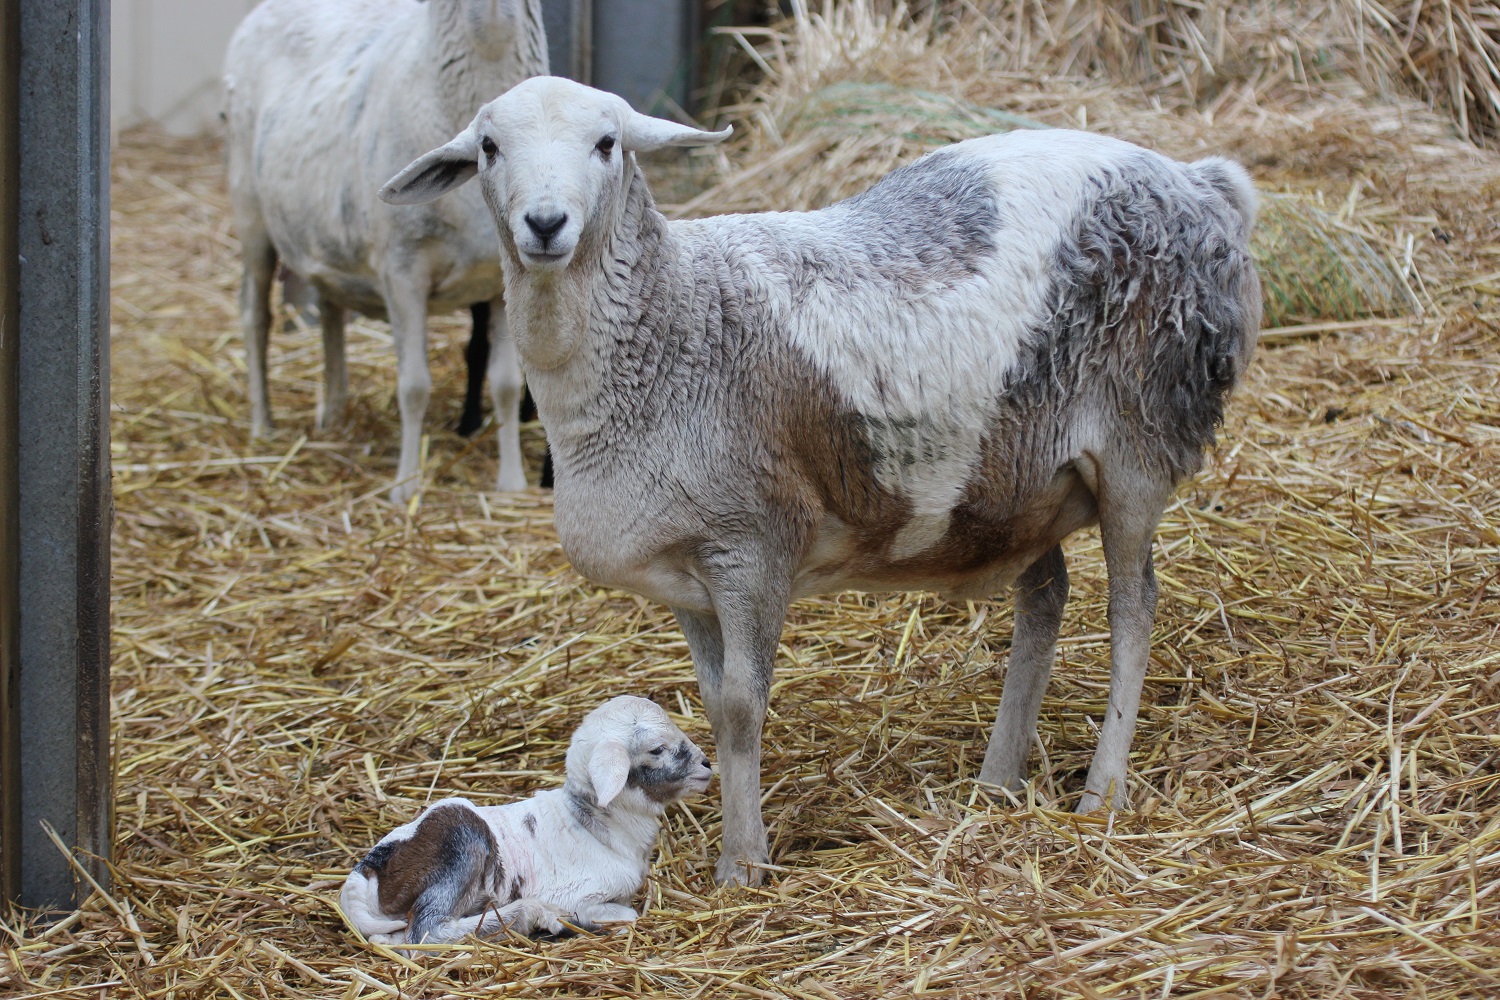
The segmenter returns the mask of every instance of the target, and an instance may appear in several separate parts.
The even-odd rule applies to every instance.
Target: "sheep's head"
[[[568,785],[591,788],[596,804],[602,808],[630,799],[638,806],[650,810],[706,790],[713,774],[709,758],[670,720],[665,711],[648,699],[620,695],[592,711],[575,731],[567,753]]]
[[[556,77],[533,77],[481,108],[471,125],[445,145],[418,158],[381,189],[380,198],[395,205],[427,202],[478,176],[510,262],[534,274],[566,271],[581,243],[615,220],[633,169],[633,154],[667,147],[711,144],[727,138],[731,131],[707,132],[637,113],[620,97]]]

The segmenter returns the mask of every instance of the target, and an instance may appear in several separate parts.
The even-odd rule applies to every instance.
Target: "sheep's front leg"
[[[1101,502],[1101,536],[1109,579],[1108,617],[1111,637],[1111,676],[1107,706],[1100,737],[1077,811],[1083,814],[1107,804],[1116,810],[1128,807],[1126,776],[1148,659],[1158,591],[1152,560],[1152,545],[1155,528],[1166,505],[1166,495],[1159,495],[1154,484],[1133,484],[1131,489],[1107,490]]]
[[[424,419],[431,392],[431,379],[427,354],[427,318],[428,284],[425,274],[409,271],[385,276],[385,295],[396,351],[398,375],[398,398],[401,428],[400,451],[396,480],[389,496],[393,502],[404,503],[421,488],[420,450]]]
[[[710,719],[717,748],[723,806],[723,849],[714,875],[718,883],[759,884],[764,876],[755,866],[769,861],[766,833],[760,805],[761,743],[776,649],[787,606],[785,594],[772,590],[756,592],[715,592],[714,599],[721,636],[722,666],[715,670],[711,622],[715,616],[700,616],[698,627],[688,626],[698,633],[694,659],[704,704]]]
[[[1069,581],[1062,548],[1058,544],[1035,562],[1019,578],[1014,589],[1015,629],[997,717],[978,780],[982,784],[1019,791],[1025,787],[1028,755],[1036,734],[1036,722],[1052,668],[1058,634],[1069,591]]]
[[[345,340],[345,310],[320,296],[317,301],[324,353],[324,380],[325,392],[322,411],[319,415],[318,424],[320,429],[327,430],[337,425],[343,418],[348,396],[348,381]]]
[[[503,299],[497,298],[490,303],[488,377],[498,435],[498,459],[497,490],[503,492],[524,490],[527,484],[522,457],[519,432],[519,413],[522,391],[522,378],[515,340],[508,334]]]

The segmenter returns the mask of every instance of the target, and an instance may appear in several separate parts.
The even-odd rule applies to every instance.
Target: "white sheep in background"
[[[528,80],[482,109],[469,127],[397,175],[381,193],[396,204],[430,200],[476,176],[498,226],[509,321],[555,457],[555,529],[572,562],[590,580],[636,591],[672,607],[685,633],[719,751],[724,807],[720,881],[757,880],[768,849],[760,805],[760,744],[777,645],[789,602],[800,595],[854,589],[927,589],[980,599],[1015,583],[1016,622],[1006,684],[979,781],[1020,789],[1069,586],[1061,541],[1098,522],[1109,575],[1111,678],[1107,710],[1079,810],[1125,804],[1128,763],[1157,600],[1151,540],[1177,483],[1197,470],[1259,334],[1260,288],[1246,247],[1257,198],[1242,168],[1218,157],[1186,165],[1118,140],[1072,131],[1024,131],[958,143],[897,170],[862,195],[823,210],[667,222],[655,208],[634,153],[725,138],[635,113],[621,99],[561,79]]]
[[[485,102],[527,76],[548,72],[539,0],[267,0],[249,14],[231,39],[225,66],[228,174],[235,219],[245,258],[240,308],[247,347],[253,436],[265,435],[272,429],[265,370],[270,321],[269,294],[278,259],[316,291],[325,353],[325,398],[319,422],[325,429],[341,418],[348,392],[344,337],[345,309],[390,319],[395,341],[401,426],[400,458],[392,499],[402,502],[420,487],[420,442],[431,386],[427,355],[427,315],[492,302],[488,373],[499,435],[499,490],[525,488],[517,415],[522,383],[513,342],[504,329],[503,276],[494,255],[492,226],[477,193],[429,206],[392,208],[374,196],[381,183],[418,153],[451,136]]]
[[[394,945],[458,941],[470,933],[564,933],[565,923],[584,928],[637,919],[631,901],[646,879],[666,805],[705,790],[713,774],[708,758],[674,725],[660,707],[645,698],[620,695],[591,712],[574,733],[566,757],[566,784],[502,806],[476,806],[461,797],[436,802],[413,821],[387,834],[350,874],[341,892],[340,905],[347,918],[371,941]]]

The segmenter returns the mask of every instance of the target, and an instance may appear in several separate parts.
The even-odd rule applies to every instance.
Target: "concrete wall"
[[[233,31],[258,0],[113,0],[111,7],[111,131],[150,121],[175,134],[194,134],[218,129],[222,98],[220,79],[224,54]],[[585,78],[591,75],[596,85],[619,92],[642,110],[661,112],[671,105],[662,101],[685,103],[691,66],[691,40],[696,30],[696,0],[542,0],[546,18],[557,37],[549,39],[553,73]],[[610,45],[596,44],[607,37]]]
[[[111,124],[114,131],[147,121],[156,122],[173,134],[192,134],[217,128],[222,99],[219,79],[224,55],[232,31],[258,0],[113,0],[111,7]]]

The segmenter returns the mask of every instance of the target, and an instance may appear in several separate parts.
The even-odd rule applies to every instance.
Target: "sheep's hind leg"
[[[343,419],[348,397],[348,381],[345,336],[345,310],[319,295],[317,302],[324,352],[324,401],[317,423],[320,429],[327,430],[337,425]]]
[[[1014,589],[1015,623],[1013,639],[999,709],[978,780],[982,784],[1017,792],[1025,788],[1028,755],[1036,735],[1036,722],[1053,665],[1058,634],[1069,591],[1069,581],[1062,548],[1058,544],[1034,562],[1019,578]]]
[[[1111,675],[1107,706],[1099,742],[1077,811],[1084,814],[1105,805],[1122,810],[1129,802],[1125,781],[1148,659],[1158,591],[1152,559],[1154,532],[1171,494],[1171,486],[1152,481],[1142,473],[1120,482],[1106,479],[1099,502],[1101,535],[1109,579],[1109,619],[1111,642]]]
[[[723,671],[724,655],[723,635],[719,619],[711,613],[701,613],[679,608],[672,608],[688,644],[699,686],[701,699],[712,723],[718,714],[717,696]],[[711,696],[715,701],[710,704]]]
[[[428,363],[426,322],[428,285],[425,275],[404,273],[386,276],[385,297],[396,349],[398,374],[398,399],[401,425],[400,454],[396,479],[390,493],[391,501],[405,504],[422,486],[422,471],[420,464],[421,444],[425,415],[431,392],[431,376]]]
[[[471,336],[465,348],[466,388],[463,409],[456,430],[459,435],[468,437],[478,430],[483,423],[482,400],[485,376],[490,353],[489,330],[491,305],[488,301],[471,304]]]
[[[251,415],[251,437],[258,438],[268,437],[273,428],[268,395],[267,355],[271,322],[270,293],[276,270],[276,252],[259,218],[240,212],[237,217],[242,246],[243,266],[240,302],[242,328],[245,339]]]
[[[516,345],[507,328],[503,299],[495,299],[490,305],[488,377],[497,427],[498,445],[497,491],[504,492],[524,490],[527,485],[522,458],[519,431],[519,414],[522,392],[522,379]]]

